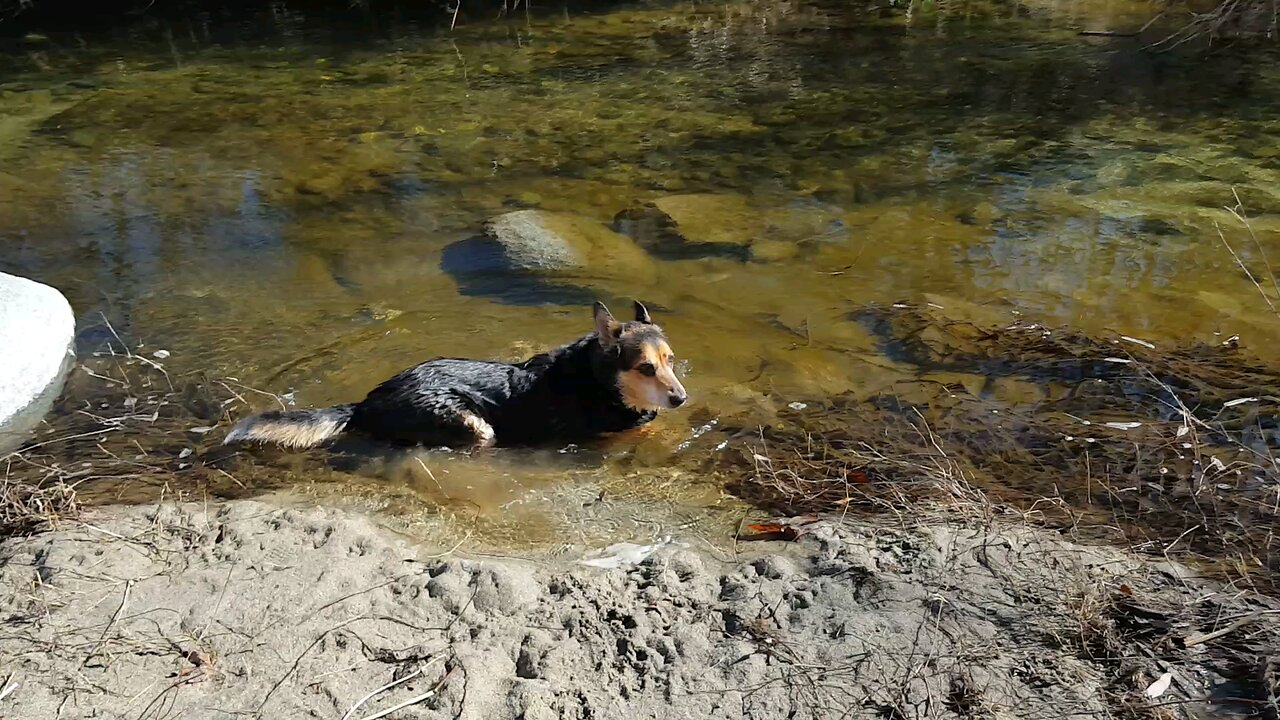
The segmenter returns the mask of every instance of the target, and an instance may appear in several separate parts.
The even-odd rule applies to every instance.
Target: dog
[[[603,302],[593,304],[594,331],[571,343],[516,364],[455,358],[436,358],[403,371],[374,388],[361,402],[320,409],[263,412],[240,421],[227,435],[223,444],[268,443],[295,449],[315,447],[347,432],[394,444],[480,449],[498,446],[526,446],[579,442],[640,427],[652,421],[659,411],[679,408],[689,397],[673,369],[674,356],[663,329],[653,322],[646,307],[636,300],[634,322],[617,322]]]

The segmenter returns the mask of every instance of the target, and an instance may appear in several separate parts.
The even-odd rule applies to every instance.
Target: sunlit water
[[[540,11],[498,21],[475,18],[450,32],[387,18],[335,33],[331,23],[275,2],[272,14],[162,21],[113,36],[14,38],[0,65],[0,267],[62,288],[80,315],[81,351],[99,350],[118,333],[144,354],[164,349],[170,375],[202,371],[309,406],[359,399],[374,384],[406,366],[437,355],[514,359],[589,331],[588,298],[642,298],[669,332],[694,402],[649,433],[596,448],[492,455],[412,454],[296,478],[306,491],[397,511],[425,531],[513,546],[653,536],[680,530],[721,537],[744,509],[682,459],[714,448],[717,422],[767,422],[779,406],[842,392],[871,393],[924,371],[885,357],[852,312],[869,304],[932,303],[958,319],[1012,317],[1165,343],[1239,337],[1253,353],[1274,360],[1280,324],[1238,262],[1268,282],[1264,250],[1280,259],[1280,65],[1269,60],[1144,54],[1139,40],[1078,36],[1079,29],[1136,29],[1152,11],[1142,3],[892,4],[730,1],[622,6],[594,13]],[[591,279],[542,286],[469,284],[442,270],[442,251],[500,212],[529,207],[575,213],[610,226],[620,212],[647,201],[680,198],[709,236],[747,249],[727,257],[655,258],[652,275],[600,272]],[[1239,193],[1257,241],[1229,211]]]

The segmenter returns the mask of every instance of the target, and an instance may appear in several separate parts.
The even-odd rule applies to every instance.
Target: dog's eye
[[[656,369],[654,365],[646,362],[637,366],[636,370],[646,376],[652,377],[656,375]]]

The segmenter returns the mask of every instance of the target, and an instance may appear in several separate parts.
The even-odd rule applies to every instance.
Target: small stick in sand
[[[366,716],[359,720],[378,720],[402,709],[426,700],[434,696],[441,689],[452,673],[452,671],[445,675],[435,687],[420,695],[416,696],[385,710],[372,715]]]
[[[415,670],[404,677],[384,685],[370,692],[361,698],[343,715],[342,720],[349,720],[359,707],[375,696],[385,691],[410,680],[422,674],[433,665],[440,661],[441,657],[436,657],[424,664],[418,666]],[[392,710],[397,709],[404,706],[398,706]]]
[[[110,631],[120,616],[128,601],[133,580],[126,580],[124,589],[121,600],[116,610],[113,614],[97,642],[83,660],[80,665],[81,668],[85,667],[96,654],[106,640]]]

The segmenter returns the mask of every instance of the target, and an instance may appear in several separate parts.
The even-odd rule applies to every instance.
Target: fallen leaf
[[[865,472],[858,470],[848,470],[844,472],[844,476],[847,481],[859,484],[865,484],[871,481]]]
[[[1169,689],[1173,675],[1172,671],[1167,671],[1147,687],[1144,694],[1149,698],[1159,698]]]
[[[739,539],[745,541],[794,541],[800,536],[800,532],[797,528],[776,523],[747,524],[747,529],[753,532],[749,535],[740,535]]]

